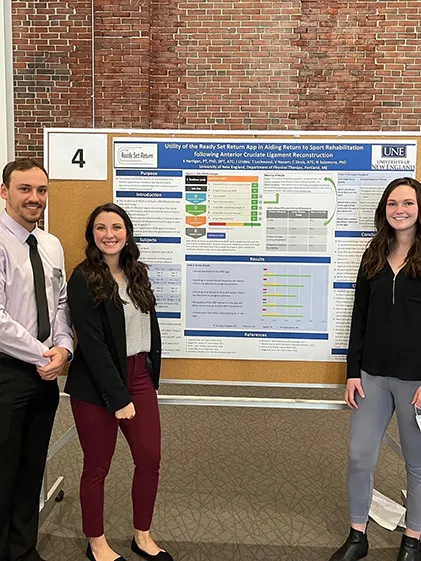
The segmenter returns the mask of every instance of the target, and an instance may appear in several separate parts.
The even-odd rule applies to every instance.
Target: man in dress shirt
[[[58,238],[36,227],[45,207],[48,191],[48,177],[41,165],[30,159],[21,159],[9,163],[4,167],[0,195],[6,202],[6,209],[0,216],[0,561],[41,561],[36,549],[40,492],[50,436],[59,399],[59,393],[56,379],[62,371],[65,363],[71,359],[73,347],[71,324],[67,301],[63,250]],[[38,265],[37,273],[34,263],[37,259]],[[39,328],[42,321],[45,327]]]

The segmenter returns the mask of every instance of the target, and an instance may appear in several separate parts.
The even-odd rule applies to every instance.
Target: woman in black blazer
[[[133,225],[126,212],[115,204],[109,203],[96,208],[89,217],[86,229],[86,259],[76,267],[68,283],[68,300],[78,343],[69,371],[65,391],[70,394],[73,414],[84,455],[80,492],[84,533],[89,539],[86,555],[92,561],[124,561],[107,543],[104,533],[104,485],[114,451],[119,426],[129,445],[135,466],[132,489],[134,528],[132,551],[146,559],[160,561],[171,561],[173,557],[156,545],[149,532],[157,490],[160,458],[160,424],[157,395],[161,357],[161,337],[155,309],[155,300],[148,277],[146,265],[138,261],[139,252],[133,236]]]

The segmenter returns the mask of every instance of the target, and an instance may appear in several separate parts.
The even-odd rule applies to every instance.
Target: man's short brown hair
[[[39,168],[44,172],[48,180],[48,174],[44,167],[40,163],[34,159],[30,158],[19,158],[10,162],[4,167],[2,176],[2,180],[8,189],[10,185],[10,178],[13,171],[26,171],[35,168]]]

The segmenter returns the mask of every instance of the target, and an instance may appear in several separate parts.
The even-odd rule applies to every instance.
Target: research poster
[[[416,141],[342,140],[244,140],[233,135],[233,139],[164,139],[126,137],[113,139],[113,181],[114,199],[131,217],[142,260],[149,265],[163,337],[164,357],[270,360],[344,361],[346,355],[356,275],[362,254],[374,231],[374,211],[386,184],[398,177],[415,177]]]

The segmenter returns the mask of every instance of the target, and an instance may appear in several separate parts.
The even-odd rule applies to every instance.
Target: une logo
[[[389,158],[406,158],[407,148],[405,145],[382,145],[382,157]]]

